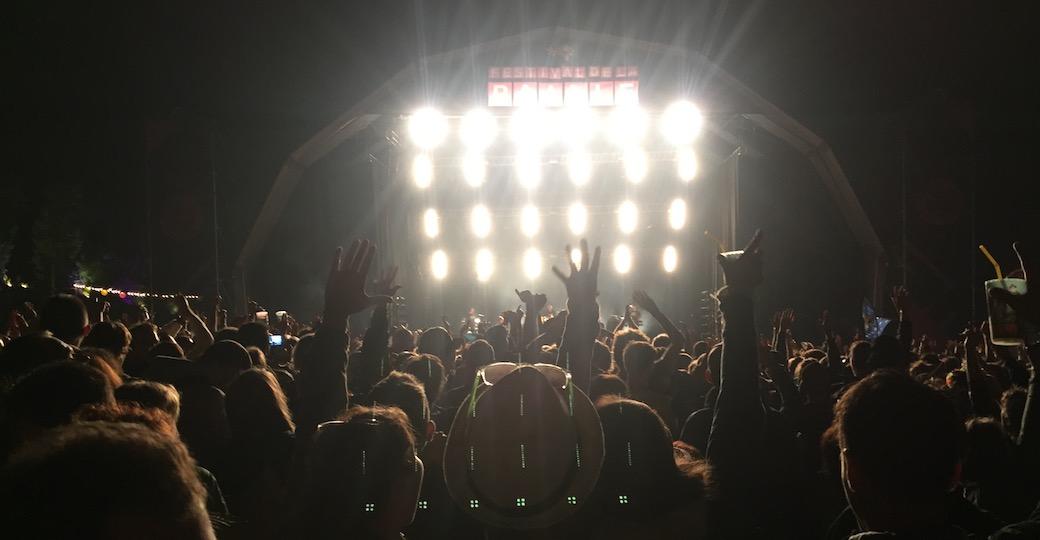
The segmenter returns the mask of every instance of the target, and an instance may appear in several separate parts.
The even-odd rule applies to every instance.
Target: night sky
[[[42,237],[55,229],[76,228],[92,276],[108,282],[142,286],[150,280],[212,292],[214,264],[211,174],[217,177],[218,252],[223,288],[233,261],[283,160],[295,147],[417,57],[542,27],[562,26],[667,43],[699,51],[829,141],[890,255],[890,280],[902,281],[901,185],[905,174],[908,212],[906,274],[923,310],[938,321],[970,316],[972,281],[989,278],[989,269],[972,245],[985,242],[1007,267],[1012,266],[1011,240],[1035,238],[1035,165],[1037,113],[1035,19],[1026,2],[796,0],[763,2],[711,1],[465,1],[381,2],[128,2],[120,4],[24,2],[5,17],[7,156],[0,189],[0,259],[9,258],[8,271],[42,287],[63,285],[68,269],[59,264],[58,276],[26,262],[60,242]],[[148,267],[158,251],[180,264]],[[788,246],[769,245],[769,256],[782,256]],[[828,254],[819,254],[805,264],[827,264]],[[302,267],[326,267],[323,260]]]

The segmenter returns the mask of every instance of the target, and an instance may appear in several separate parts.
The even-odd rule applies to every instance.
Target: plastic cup
[[[993,345],[1012,346],[1017,346],[1024,343],[1020,325],[1015,312],[1009,305],[992,297],[989,292],[993,289],[1003,289],[1015,295],[1025,294],[1027,289],[1026,280],[1018,278],[1004,278],[985,281],[985,286],[987,301],[989,325]]]

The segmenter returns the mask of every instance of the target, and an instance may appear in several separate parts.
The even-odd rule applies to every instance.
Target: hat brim
[[[491,526],[513,529],[532,529],[548,527],[576,513],[594,489],[604,460],[604,442],[601,424],[595,407],[584,393],[576,387],[554,390],[567,416],[567,428],[574,431],[561,438],[576,441],[574,449],[558,449],[569,453],[570,465],[559,486],[544,500],[523,508],[509,507],[499,504],[488,504],[492,500],[507,500],[516,484],[505,477],[499,482],[476,481],[477,472],[473,469],[470,442],[473,420],[470,404],[474,396],[478,407],[491,387],[484,385],[467,397],[459,408],[451,428],[445,450],[443,470],[448,491],[455,503],[466,513],[481,522]],[[519,366],[516,371],[525,370],[524,374],[538,371],[528,366]],[[532,459],[532,467],[539,461]]]

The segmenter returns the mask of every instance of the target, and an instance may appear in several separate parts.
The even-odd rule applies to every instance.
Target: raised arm
[[[842,351],[838,343],[838,337],[833,327],[831,318],[828,310],[824,310],[821,315],[818,324],[823,335],[827,357],[827,368],[832,382],[838,382],[843,378]]]
[[[182,295],[178,295],[175,300],[179,312],[184,319],[188,330],[192,333],[192,337],[194,344],[190,350],[185,352],[189,359],[195,359],[201,357],[204,352],[213,344],[214,340],[213,335],[207,327],[205,323],[191,307],[187,299]]]
[[[358,357],[363,366],[356,373],[364,378],[360,381],[354,381],[354,391],[364,393],[390,371],[388,355],[389,351],[389,322],[387,302],[380,302],[375,305],[369,326],[364,336]],[[388,271],[382,274],[373,284],[373,292],[378,296],[392,298],[400,288],[394,282],[398,271],[397,267],[391,267]]]
[[[540,313],[547,303],[547,298],[545,294],[534,294],[528,290],[520,291],[515,289],[516,293],[525,306],[525,311],[522,321],[521,343],[525,344],[529,344],[535,340],[540,334]],[[526,357],[522,359],[526,362],[530,362],[530,358]],[[524,352],[528,351],[528,347],[524,347]]]
[[[1022,424],[1016,437],[1011,435],[1022,451],[1020,455],[1036,457],[1040,451],[1040,341],[1028,347],[1027,352],[1031,367],[1029,381],[1027,389],[1027,398],[1022,419]]]
[[[789,308],[775,313],[773,319],[772,338],[771,351],[777,354],[783,361],[785,365],[788,358],[790,358],[789,331],[795,319],[794,310]]]
[[[902,354],[904,363],[908,368],[913,359],[913,333],[911,320],[907,312],[909,297],[909,291],[903,286],[895,286],[893,290],[891,299],[894,307],[897,313],[898,323],[898,331],[897,335],[900,345],[900,354]]]
[[[995,299],[1003,302],[1013,308],[1023,329],[1023,337],[1027,346],[1027,356],[1031,366],[1027,394],[1027,400],[1017,441],[1023,455],[1035,457],[1040,451],[1040,291],[1027,287],[1027,293],[1020,295],[1012,295],[1003,289],[992,289],[989,294]],[[1040,271],[1035,252],[1027,250],[1020,242],[1015,242],[1014,247],[1028,285],[1030,276]]]
[[[663,312],[656,303],[645,291],[639,290],[634,293],[633,298],[634,302],[649,313],[662,327],[670,339],[670,344],[654,365],[654,379],[661,380],[667,380],[667,376],[677,369],[677,363],[684,346],[684,337],[681,331]]]
[[[366,240],[355,240],[344,256],[343,248],[336,248],[326,285],[323,321],[315,333],[314,344],[309,353],[299,365],[300,375],[298,382],[300,405],[300,417],[297,423],[298,433],[308,434],[319,423],[333,418],[348,405],[346,373],[347,319],[351,315],[362,311],[373,305],[384,304],[391,299],[387,296],[369,296],[364,289],[367,276],[376,248]]]
[[[571,246],[566,247],[566,254],[570,269],[569,275],[564,275],[556,266],[552,267],[553,272],[565,285],[568,297],[566,322],[561,340],[558,364],[570,370],[575,384],[584,391],[588,392],[591,379],[591,370],[594,342],[599,330],[599,306],[596,300],[598,271],[600,263],[601,250],[598,246],[590,259],[587,240],[581,239],[582,265],[580,270],[570,258]],[[587,266],[584,261],[591,261]]]
[[[977,416],[984,416],[999,418],[1000,414],[1000,408],[997,399],[990,390],[990,384],[988,380],[988,376],[981,366],[981,359],[978,349],[983,340],[979,330],[969,327],[964,334],[963,349],[963,360],[968,382],[968,393],[973,413]]]
[[[753,292],[762,281],[761,233],[759,230],[739,257],[728,259],[719,254],[719,262],[724,272],[726,284],[716,295],[723,315],[723,350],[717,400],[706,452],[708,460],[713,464],[718,483],[723,515],[719,521],[730,521],[746,510],[747,502],[755,499],[757,487],[755,477],[749,471],[754,470],[762,452],[764,412],[758,393],[758,370],[757,345],[753,314]],[[721,525],[731,533],[738,524]]]

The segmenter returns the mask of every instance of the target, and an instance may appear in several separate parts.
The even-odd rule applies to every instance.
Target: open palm
[[[368,240],[355,240],[344,256],[342,247],[337,248],[334,255],[327,282],[325,294],[326,320],[342,320],[349,316],[377,303],[390,301],[390,297],[386,295],[369,296],[364,289],[367,277],[376,249]]]

